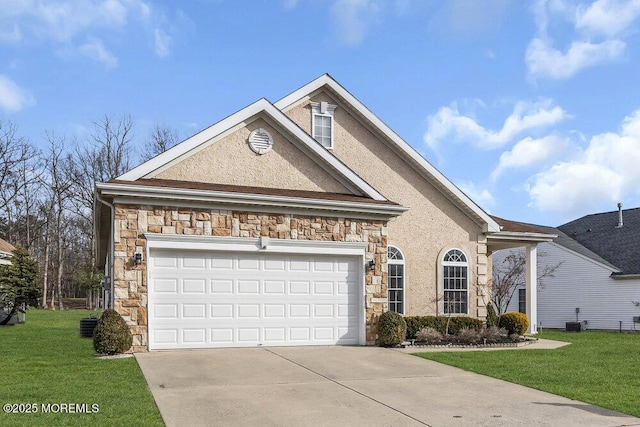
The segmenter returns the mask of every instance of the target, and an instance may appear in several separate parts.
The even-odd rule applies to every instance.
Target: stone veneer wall
[[[366,315],[366,338],[368,343],[374,343],[376,335],[375,323],[378,316],[387,309],[387,227],[385,221],[351,219],[347,218],[308,216],[286,214],[282,215],[221,210],[193,209],[170,207],[143,206],[115,204],[114,244],[114,307],[123,317],[129,326],[133,335],[133,352],[148,351],[146,259],[139,265],[135,265],[133,258],[136,252],[146,253],[145,233],[240,237],[254,237],[267,236],[271,238],[301,240],[361,242],[368,242],[366,260],[375,260],[375,269],[365,271]]]

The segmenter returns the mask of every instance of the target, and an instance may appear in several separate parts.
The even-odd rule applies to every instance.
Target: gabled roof
[[[9,243],[2,239],[0,239],[0,252],[10,253],[15,250],[15,247]]]
[[[466,214],[477,223],[484,226],[486,232],[500,232],[499,226],[492,217],[481,208],[406,142],[356,98],[329,75],[325,74],[278,101],[274,104],[277,109],[287,111],[300,103],[305,101],[320,91],[327,91],[338,101],[348,106],[349,110],[357,114],[360,121],[379,136],[393,149],[404,158],[406,162],[431,183]]]
[[[615,272],[620,271],[616,267],[600,256],[582,245],[578,242],[565,234],[560,229],[552,227],[528,223],[518,222],[504,219],[494,216],[493,218],[501,225],[502,232],[511,233],[523,233],[533,235],[544,235],[553,236],[553,243],[563,247],[567,249],[590,259],[604,265]]]
[[[621,271],[619,275],[635,275],[640,274],[640,208],[623,210],[623,226],[618,228],[618,211],[607,212],[588,215],[565,224],[558,227],[558,229],[577,242],[607,261]]]
[[[153,178],[156,174],[189,156],[216,138],[234,130],[257,117],[262,117],[290,134],[295,142],[300,144],[311,158],[356,195],[366,196],[379,201],[387,200],[382,195],[343,163],[330,153],[315,140],[266,99],[263,98],[250,105],[180,143],[170,149],[120,176],[115,180],[128,181],[135,181],[142,178]]]

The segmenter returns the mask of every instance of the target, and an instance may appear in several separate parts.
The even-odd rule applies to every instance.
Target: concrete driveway
[[[167,426],[311,426],[315,425],[374,426],[640,426],[640,419],[521,386],[464,371],[394,350],[375,347],[293,347],[203,350],[141,353],[136,356]]]

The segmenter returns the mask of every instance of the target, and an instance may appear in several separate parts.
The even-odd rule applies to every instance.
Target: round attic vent
[[[261,155],[266,153],[271,150],[274,142],[272,137],[269,132],[262,128],[259,128],[252,131],[249,136],[248,141],[250,148],[256,153]]]

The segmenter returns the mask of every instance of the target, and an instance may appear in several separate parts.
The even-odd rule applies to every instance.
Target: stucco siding
[[[618,330],[622,324],[622,330],[630,330],[640,325],[633,325],[633,316],[640,316],[640,307],[635,306],[632,301],[640,301],[640,279],[615,280],[610,277],[612,271],[602,265],[553,243],[543,243],[539,245],[538,274],[542,272],[545,266],[554,266],[560,264],[553,277],[546,278],[538,289],[538,319],[543,328],[565,328],[567,322],[576,322],[576,308],[580,309],[577,320],[581,322],[586,321],[586,329],[605,329]],[[499,251],[494,256],[493,263],[500,263],[510,251]],[[518,311],[517,291],[509,306],[510,311]]]
[[[477,292],[475,285],[477,280],[486,280],[487,266],[486,247],[481,235],[482,229],[448,199],[406,163],[404,159],[391,149],[339,104],[334,114],[334,147],[331,152],[387,198],[411,209],[389,222],[389,243],[401,249],[406,257],[406,315],[422,315],[442,313],[441,291],[438,286],[440,265],[438,259],[443,249],[458,248],[465,252],[469,260],[470,280],[470,315],[478,316]],[[337,102],[324,93],[320,93],[285,113],[308,133],[311,126],[311,113],[310,102],[326,101],[333,105]],[[480,308],[480,314],[484,316],[484,308]]]
[[[222,184],[252,186],[351,194],[346,188],[287,139],[261,119],[259,119],[214,143],[154,176],[154,178]],[[271,134],[274,140],[273,148],[267,154],[259,155],[252,151],[247,142],[250,132],[258,128],[263,128]]]

